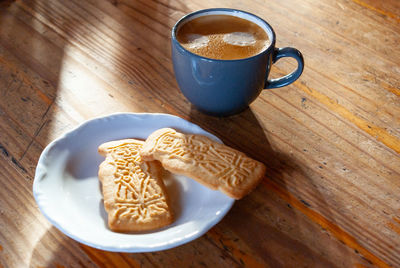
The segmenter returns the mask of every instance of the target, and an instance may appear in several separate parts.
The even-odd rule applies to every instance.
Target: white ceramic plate
[[[34,197],[41,211],[54,226],[73,239],[90,246],[104,250],[122,252],[145,252],[162,250],[178,246],[198,238],[220,221],[233,205],[234,200],[219,192],[211,190],[186,177],[171,175],[166,180],[167,189],[171,197],[172,205],[176,218],[173,224],[163,229],[139,234],[128,234],[112,232],[107,228],[107,215],[104,209],[100,185],[97,175],[99,164],[104,160],[97,152],[98,145],[107,141],[128,138],[144,139],[151,133],[157,129],[165,127],[171,127],[186,133],[202,134],[220,142],[218,138],[189,122],[178,117],[165,114],[142,114],[122,113],[89,120],[49,144],[42,153],[37,166],[33,188]]]

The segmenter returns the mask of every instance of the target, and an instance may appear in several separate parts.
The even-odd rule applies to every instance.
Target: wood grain
[[[398,1],[344,0],[265,1],[261,0],[233,1],[100,0],[70,1],[52,0],[0,1],[0,182],[0,267],[243,267],[400,267],[400,110],[400,50],[400,6]],[[218,136],[227,144],[266,164],[268,173],[262,183],[247,197],[237,202],[225,218],[201,238],[179,247],[161,252],[137,254],[105,252],[80,244],[61,233],[42,216],[34,201],[31,190],[36,164],[41,152],[49,142],[87,119],[115,112],[162,112],[176,115],[195,123]],[[237,8],[254,13],[266,19],[276,31],[278,47],[293,46],[302,51],[307,66],[298,81],[286,87],[262,92],[259,98],[243,113],[232,117],[218,118],[200,114],[180,93],[174,77],[170,55],[170,29],[179,18],[191,11],[217,6]],[[296,64],[290,60],[280,60],[272,67],[271,76],[278,77],[288,73]]]

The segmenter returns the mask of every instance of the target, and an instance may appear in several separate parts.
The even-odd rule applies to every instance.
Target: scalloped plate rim
[[[44,200],[45,193],[41,192],[41,185],[46,177],[46,164],[44,163],[50,150],[56,147],[61,142],[67,139],[73,139],[79,131],[93,124],[107,120],[115,120],[121,117],[136,117],[142,120],[147,119],[161,118],[178,122],[185,128],[190,128],[194,129],[198,132],[208,136],[219,142],[223,143],[219,138],[203,129],[197,125],[186,120],[178,116],[162,113],[114,113],[109,115],[96,117],[82,122],[72,129],[64,133],[47,145],[41,154],[36,168],[33,186],[33,194],[36,202],[41,212],[50,223],[63,233],[73,239],[83,244],[99,249],[108,251],[137,253],[142,252],[150,252],[169,249],[182,245],[200,237],[219,222],[226,215],[233,205],[236,200],[226,197],[227,202],[218,214],[207,222],[199,229],[193,229],[193,231],[185,236],[178,238],[173,241],[167,241],[153,245],[143,246],[139,247],[134,245],[108,246],[104,246],[100,243],[94,243],[86,240],[69,231],[68,227],[61,222],[57,222],[47,207],[48,200]],[[142,234],[127,234],[133,237],[142,236]],[[147,233],[144,235],[151,235],[154,233]],[[153,235],[158,235],[156,230]],[[169,227],[164,228],[168,229]]]

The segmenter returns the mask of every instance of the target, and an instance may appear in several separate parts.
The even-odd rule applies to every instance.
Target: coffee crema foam
[[[230,15],[206,15],[194,19],[186,23],[180,27],[177,33],[177,39],[183,47],[191,52],[207,58],[229,60],[247,58],[258,54],[268,47],[270,43],[267,33],[258,25],[250,21]]]

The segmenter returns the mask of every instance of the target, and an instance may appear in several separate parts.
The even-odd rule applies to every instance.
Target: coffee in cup
[[[177,39],[184,48],[193,53],[207,58],[225,60],[233,60],[251,57],[258,54],[264,50],[270,45],[270,41],[266,32],[258,25],[248,20],[229,15],[210,15],[206,16],[201,16],[190,21],[183,25],[177,32]]]
[[[263,19],[253,14],[244,11],[226,8],[212,8],[193,12],[184,16],[173,26],[171,37],[172,59],[176,80],[183,95],[199,110],[215,116],[226,116],[238,113],[247,108],[260,94],[262,90],[281,87],[291,84],[299,78],[304,68],[304,61],[302,55],[297,49],[291,47],[275,48],[276,36],[271,26]],[[272,64],[284,57],[293,57],[297,62],[297,68],[292,72],[282,77],[269,80],[269,75]]]

